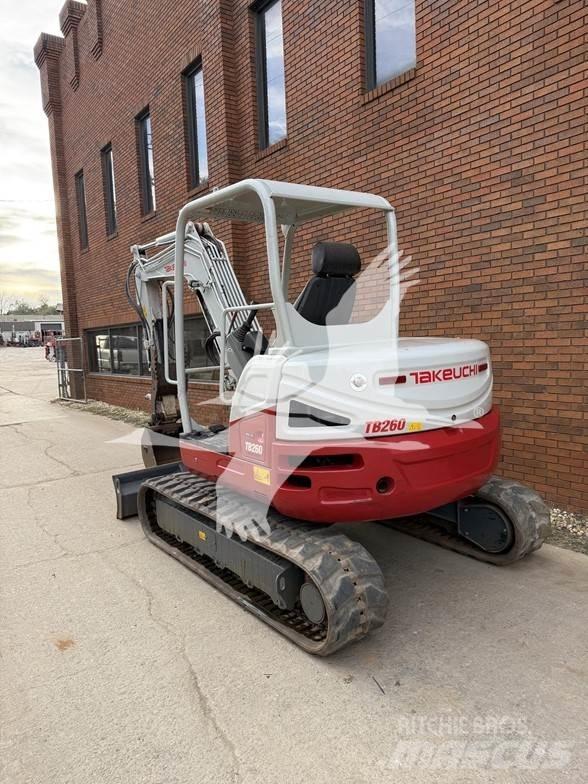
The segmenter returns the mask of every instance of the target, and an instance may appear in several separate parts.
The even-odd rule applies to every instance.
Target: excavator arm
[[[187,287],[196,297],[209,332],[206,348],[209,365],[185,368],[188,377],[219,368],[219,361],[223,342],[225,347],[222,365],[224,369],[223,389],[233,389],[247,361],[255,354],[265,350],[267,345],[253,305],[250,310],[223,243],[215,236],[208,223],[187,223],[184,247],[184,280]],[[177,392],[177,383],[174,348],[173,317],[175,263],[175,233],[169,233],[148,244],[131,246],[133,258],[127,274],[127,298],[141,320],[150,365],[152,386],[150,394],[151,404],[150,430],[165,436],[177,437],[181,430]],[[177,459],[177,448],[151,444],[144,452],[144,463],[148,466]],[[221,333],[226,336],[226,341],[221,341]]]

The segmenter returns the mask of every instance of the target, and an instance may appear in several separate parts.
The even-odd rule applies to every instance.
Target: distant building
[[[0,315],[0,331],[5,345],[10,343],[22,345],[42,345],[51,333],[58,337],[64,333],[64,319],[62,315],[40,317],[36,315],[26,314],[22,315]]]

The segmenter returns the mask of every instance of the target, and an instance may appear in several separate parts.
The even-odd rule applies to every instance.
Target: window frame
[[[269,137],[268,85],[267,81],[265,19],[264,15],[272,6],[282,0],[260,0],[251,7],[255,17],[255,64],[258,137],[259,150],[264,150],[287,139],[287,105],[286,108],[286,133],[279,139],[270,144]],[[282,37],[284,70],[284,94],[286,89],[285,68],[285,49],[282,26]],[[282,24],[283,26],[283,9],[282,11]]]
[[[75,175],[74,179],[78,217],[78,226],[80,250],[84,251],[88,249],[89,245],[87,214],[87,206],[84,169],[80,169]]]
[[[368,92],[390,82],[408,72],[416,66],[416,57],[414,64],[395,74],[380,81],[377,80],[376,41],[376,29],[375,0],[364,0],[364,40],[366,88]],[[415,0],[415,48],[416,46],[416,0]]]
[[[109,143],[102,148],[101,153],[102,174],[103,182],[103,191],[105,210],[106,232],[109,237],[115,235],[118,227],[117,218],[116,190],[114,169],[113,144]]]
[[[188,185],[190,189],[196,188],[209,181],[209,171],[206,177],[201,176],[198,144],[199,136],[198,119],[196,109],[194,82],[197,75],[202,74],[204,98],[204,134],[206,145],[206,157],[208,170],[208,137],[206,125],[206,93],[204,89],[204,74],[202,61],[200,57],[182,73],[185,105],[185,124],[187,144],[188,172]]]
[[[105,327],[98,327],[85,330],[86,346],[88,361],[88,372],[106,376],[132,378],[140,378],[150,375],[148,365],[145,369],[142,353],[143,341],[143,325],[139,322],[134,323],[120,324]],[[135,328],[138,341],[138,374],[115,372],[113,371],[114,363],[112,351],[113,351],[113,336],[120,330],[127,330],[131,328]],[[100,370],[97,362],[94,363],[96,347],[94,343],[94,337],[99,334],[108,336],[109,346],[109,371]]]
[[[155,181],[155,172],[153,142],[153,132],[150,109],[148,105],[135,118],[137,138],[139,179],[141,211],[142,217],[155,212],[156,208]],[[147,120],[150,125],[153,169],[152,173],[149,163]]]
[[[377,86],[376,75],[376,43],[375,38],[376,34],[375,23],[375,0],[364,0],[364,26],[365,48],[366,78],[366,87],[369,92]]]

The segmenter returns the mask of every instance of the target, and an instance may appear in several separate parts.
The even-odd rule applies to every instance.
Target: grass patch
[[[149,415],[144,411],[125,408],[120,406],[116,406],[100,401],[89,400],[85,403],[72,401],[68,401],[57,399],[52,402],[69,409],[74,410],[78,410],[119,421],[139,427],[144,427],[148,425],[149,421]]]

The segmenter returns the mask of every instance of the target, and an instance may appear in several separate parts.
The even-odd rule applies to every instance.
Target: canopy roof
[[[264,216],[262,200],[273,199],[278,224],[299,224],[350,209],[373,209],[390,211],[392,207],[387,200],[379,196],[351,191],[268,180],[256,179],[247,179],[206,195],[185,206],[182,211],[187,219],[204,220],[210,218],[225,219],[259,223],[264,223]]]

